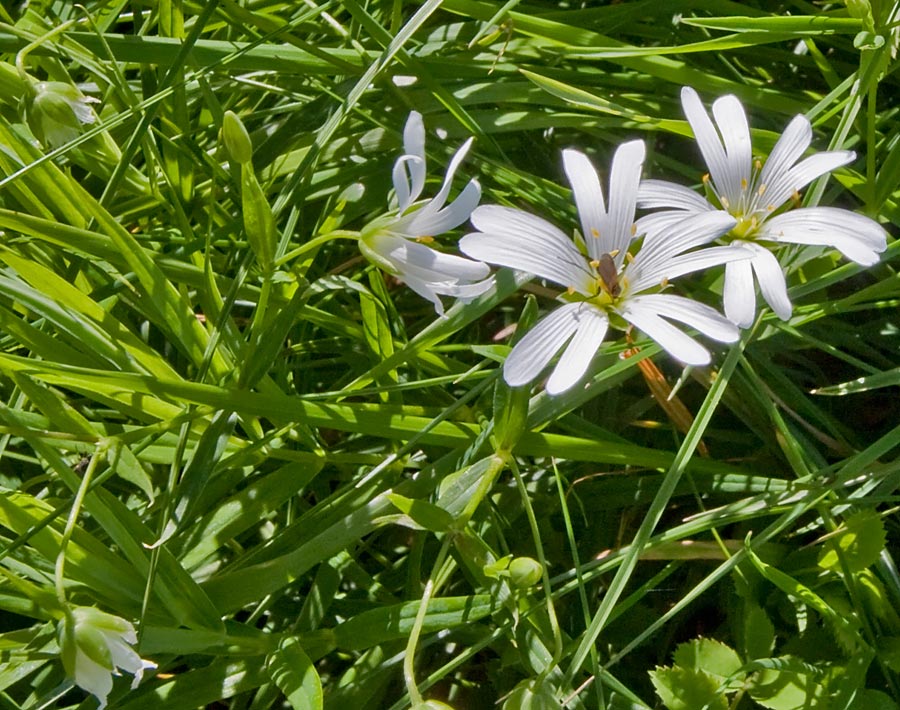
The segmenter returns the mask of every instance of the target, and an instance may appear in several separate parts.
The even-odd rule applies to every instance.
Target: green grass
[[[134,2],[37,0],[0,13],[0,708],[97,707],[63,670],[57,634],[65,603],[95,607],[135,623],[141,656],[158,664],[134,691],[118,678],[109,699],[114,708],[397,708],[440,699],[454,708],[526,707],[715,709],[896,708],[900,692],[900,577],[898,566],[900,281],[896,235],[900,221],[899,10],[886,0],[832,4],[707,1],[588,3],[214,0]],[[572,232],[578,222],[559,160],[562,148],[577,147],[606,167],[617,144],[636,137],[648,143],[645,175],[698,185],[704,169],[677,97],[688,84],[706,101],[734,92],[748,109],[756,151],[766,155],[793,114],[805,113],[815,128],[814,150],[852,148],[858,159],[805,191],[804,201],[854,209],[880,222],[892,236],[880,263],[866,270],[829,251],[810,251],[788,277],[795,314],[785,323],[766,310],[734,347],[715,346],[712,366],[688,373],[676,394],[691,415],[678,423],[648,387],[653,364],[672,387],[682,374],[678,364],[642,335],[631,358],[622,339],[607,338],[582,386],[554,399],[538,386],[510,392],[500,376],[513,325],[552,308],[547,287],[501,270],[494,290],[437,318],[430,304],[362,259],[351,236],[388,209],[391,171],[411,109],[425,116],[431,196],[453,151],[470,134],[477,138],[454,183],[454,193],[475,176],[487,202],[521,207]],[[75,83],[95,99],[99,119],[53,147],[25,119],[29,80]],[[219,133],[227,110],[239,115],[253,143],[252,163],[231,161]],[[721,269],[679,280],[677,291],[720,306]],[[537,582],[514,585],[506,562],[522,556],[543,562]],[[436,241],[451,252],[466,226]]]

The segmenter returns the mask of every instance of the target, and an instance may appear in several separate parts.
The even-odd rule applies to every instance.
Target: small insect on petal
[[[622,292],[618,282],[618,271],[611,255],[607,253],[602,255],[596,268],[606,290],[611,296],[616,297]]]

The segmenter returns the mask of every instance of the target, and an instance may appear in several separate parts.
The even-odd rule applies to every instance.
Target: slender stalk
[[[86,494],[90,486],[91,481],[99,463],[104,458],[109,446],[109,442],[105,440],[98,444],[82,478],[75,496],[60,543],[60,547],[55,564],[55,585],[57,598],[62,605],[66,607],[66,598],[64,586],[64,571],[66,558],[65,554],[68,543],[74,531],[83,503]]]
[[[514,457],[509,457],[508,466],[514,475],[517,485],[529,523],[542,573],[543,589],[546,600],[548,618],[554,635],[554,649],[552,662],[545,667],[540,674],[541,678],[545,677],[551,670],[559,664],[563,653],[563,641],[556,614],[552,596],[551,583],[548,570],[548,565],[541,542],[540,532],[529,494]]]
[[[449,551],[450,535],[445,535],[433,567],[433,571],[425,587],[418,611],[407,643],[403,665],[404,679],[410,699],[412,707],[415,708],[424,702],[415,680],[414,667],[415,652],[427,612],[428,603],[438,586],[437,578],[440,577],[440,572]]]

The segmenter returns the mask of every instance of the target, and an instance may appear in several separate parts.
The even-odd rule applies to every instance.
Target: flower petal
[[[839,208],[825,207],[797,209],[777,216],[764,222],[757,237],[775,241],[811,245],[829,246],[837,249],[849,259],[867,267],[879,261],[878,254],[886,249],[886,232],[878,223],[865,216]]]
[[[638,207],[646,209],[661,208],[699,212],[715,209],[704,197],[693,190],[681,185],[667,181],[652,179],[646,179],[641,181],[638,191]]]
[[[435,236],[455,228],[470,218],[472,212],[477,206],[481,196],[481,189],[479,184],[474,178],[451,204],[436,212],[430,208],[433,200],[418,210],[398,219],[392,227],[393,231],[415,237],[426,236]]]
[[[565,287],[571,286],[585,295],[589,295],[593,277],[584,257],[565,234],[547,221],[516,209],[493,205],[479,206],[472,214],[472,223],[480,232],[465,235],[459,242],[459,249],[468,256],[490,263],[528,272],[555,282]]]
[[[412,174],[412,192],[413,200],[417,199],[423,188],[426,173],[425,130],[422,115],[416,111],[411,111],[404,128],[403,137],[404,150],[406,154],[419,158],[417,171]]]
[[[602,311],[587,304],[579,304],[583,306],[577,314],[581,321],[575,334],[569,343],[546,384],[546,392],[551,395],[557,395],[571,388],[583,377],[606,334],[609,325],[608,316]]]
[[[722,192],[729,183],[728,177],[729,173],[727,157],[718,133],[703,105],[696,91],[690,87],[683,87],[681,94],[681,99],[684,112],[693,131],[697,142],[718,191]]]
[[[724,310],[727,318],[741,328],[746,328],[752,325],[756,311],[756,304],[755,287],[751,264],[747,260],[730,262],[726,266],[723,293]]]
[[[730,246],[711,247],[668,259],[651,270],[641,270],[635,278],[630,279],[629,284],[631,292],[638,293],[648,288],[659,285],[664,281],[672,280],[682,275],[739,260],[749,259],[752,255],[740,246]]]
[[[424,147],[425,141],[425,132],[423,120],[421,114],[416,111],[411,111],[404,128],[403,141],[405,155],[401,156],[395,163],[392,175],[394,187],[398,199],[400,211],[403,211],[416,201],[424,188],[426,172],[426,160]]]
[[[804,115],[797,115],[790,122],[770,153],[762,169],[759,179],[759,186],[767,186],[785,174],[803,154],[812,141],[812,129],[809,121]]]
[[[554,310],[530,329],[515,346],[507,357],[503,367],[504,380],[512,387],[522,386],[537,378],[553,357],[563,346],[578,328],[580,323],[579,314],[585,304],[581,303],[568,303]]]
[[[644,243],[632,262],[626,268],[625,273],[631,279],[633,287],[637,289],[636,282],[652,282],[657,283],[664,278],[674,278],[668,272],[668,267],[674,257],[692,248],[712,241],[733,227],[737,221],[725,211],[714,211],[690,215],[679,221],[665,225],[661,221],[656,227],[665,227],[664,231],[657,229],[647,234]]]
[[[739,337],[739,331],[737,327],[713,308],[709,306],[690,299],[672,294],[651,294],[638,297],[633,301],[639,301],[642,306],[646,306],[660,316],[673,319],[691,326],[703,334],[718,341],[729,343],[736,342]]]
[[[614,259],[617,266],[622,266],[629,245],[635,236],[634,221],[638,190],[645,153],[645,146],[643,140],[635,140],[623,144],[617,149],[612,162],[609,185],[609,202],[605,230],[609,232],[610,237],[604,237],[603,242],[610,240],[611,251],[619,250]]]
[[[449,194],[451,188],[454,175],[473,142],[473,138],[470,137],[457,151],[451,159],[446,172],[444,180],[440,189],[433,199],[424,205],[419,211],[419,218],[423,220],[430,218],[443,208]],[[480,186],[478,189],[480,196]]]
[[[107,704],[107,698],[113,687],[112,672],[92,660],[84,653],[79,650],[76,655],[74,680],[79,687],[95,696],[99,702],[99,710],[103,710]]]
[[[419,173],[417,165],[423,165],[421,157],[410,155],[402,155],[395,161],[392,171],[392,180],[398,203],[398,211],[402,213],[414,202],[424,185],[424,168],[422,171],[421,184],[413,196],[411,189],[412,175]]]
[[[787,293],[786,281],[782,267],[775,256],[766,248],[751,242],[740,242],[743,246],[753,252],[754,256],[750,262],[759,285],[762,296],[779,318],[783,320],[788,320],[792,313],[792,305]]]
[[[741,199],[742,193],[749,189],[750,185],[752,158],[752,150],[749,126],[744,108],[738,99],[732,95],[726,95],[716,100],[712,107],[716,124],[722,136],[725,148],[727,165],[726,185],[722,185],[716,177],[716,185],[720,193],[724,193],[732,206],[736,206]]]
[[[436,313],[441,317],[444,313],[444,306],[438,295],[433,283],[424,280],[410,274],[402,274],[401,277],[404,283],[418,295],[433,304]]]
[[[851,151],[833,151],[817,153],[796,164],[786,172],[778,176],[773,176],[772,183],[767,185],[765,194],[759,198],[759,203],[766,206],[767,211],[770,207],[776,208],[788,200],[794,193],[798,192],[815,179],[855,159],[855,153]]]
[[[620,312],[623,317],[655,341],[675,358],[687,364],[694,365],[707,365],[710,361],[710,354],[700,343],[660,317],[656,312],[653,304],[643,303],[643,298],[627,300]]]
[[[613,248],[611,247],[604,249],[605,239],[610,236],[602,233],[606,217],[605,206],[603,193],[597,173],[587,156],[577,150],[567,149],[563,151],[563,163],[565,171],[572,188],[580,219],[582,232],[590,255],[596,259]]]
[[[392,263],[396,265],[401,274],[409,274],[432,281],[464,280],[468,281],[486,278],[490,273],[490,269],[486,264],[455,255],[443,253],[423,244],[391,235],[379,235],[374,241],[378,252]]]

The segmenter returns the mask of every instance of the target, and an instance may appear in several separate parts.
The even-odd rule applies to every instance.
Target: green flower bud
[[[96,116],[89,104],[99,102],[94,98],[84,96],[75,86],[62,82],[38,82],[32,86],[33,92],[30,103],[26,103],[26,118],[32,130],[41,142],[52,147],[64,144],[78,136],[83,124],[90,124],[96,122]]]
[[[221,134],[231,159],[241,164],[250,163],[252,159],[252,143],[247,131],[239,117],[231,111],[225,111]]]
[[[513,586],[520,589],[524,589],[532,586],[539,582],[542,576],[542,568],[539,562],[529,557],[517,557],[512,560],[509,565],[508,570],[510,581]]]
[[[117,675],[123,670],[134,675],[133,688],[139,683],[145,670],[156,668],[156,664],[142,659],[132,647],[138,640],[133,626],[126,620],[91,607],[75,607],[68,611],[58,628],[58,638],[63,666],[66,672],[78,686],[97,697],[100,703],[99,710],[104,708],[113,685],[112,676]]]

